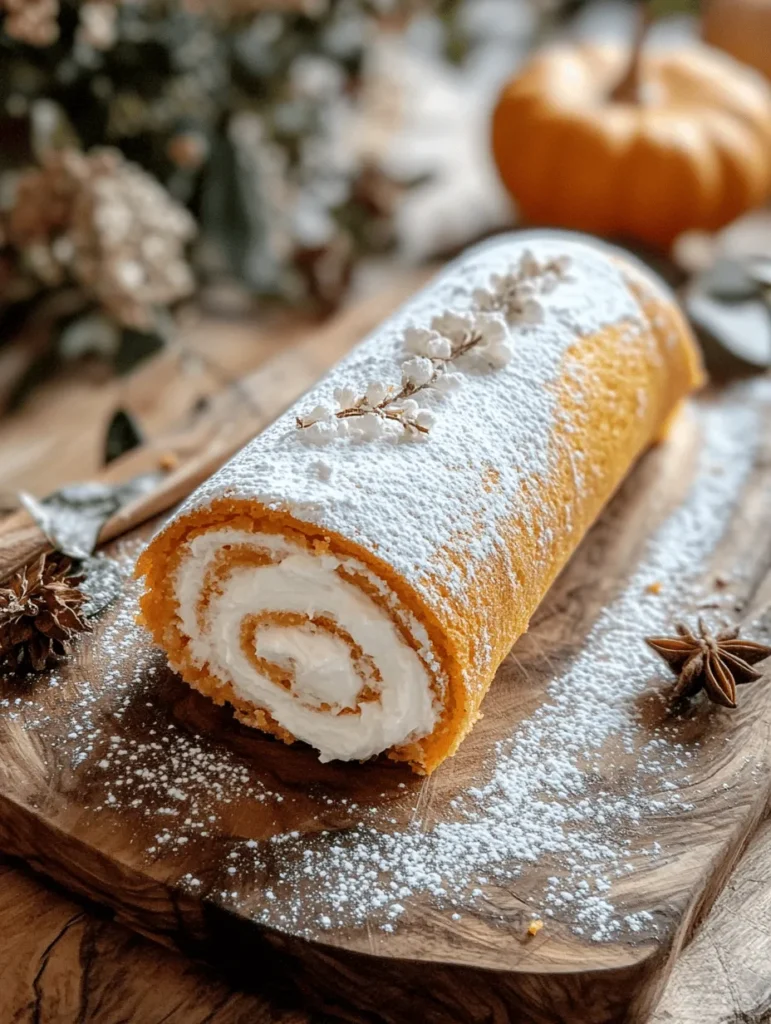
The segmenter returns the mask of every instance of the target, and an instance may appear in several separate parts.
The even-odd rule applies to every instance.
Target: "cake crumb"
[[[166,472],[170,472],[178,468],[180,464],[180,459],[177,453],[173,451],[168,451],[160,454],[158,461],[158,468]]]

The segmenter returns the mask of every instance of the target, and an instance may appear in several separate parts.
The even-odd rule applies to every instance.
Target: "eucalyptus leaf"
[[[699,277],[700,289],[707,292],[714,298],[723,302],[742,302],[757,298],[759,289],[758,283],[745,264],[734,259],[719,257],[712,266]]]
[[[143,443],[143,435],[134,418],[125,409],[119,408],[113,415],[106,431],[104,463],[108,464],[115,459],[139,446]]]
[[[221,253],[228,268],[236,277],[264,294],[278,294],[281,290],[281,279],[287,256],[285,249],[289,239],[286,212],[282,210],[280,197],[273,194],[275,183],[266,152],[269,144],[262,139],[259,121],[245,116],[234,120],[225,136],[215,142],[204,179],[201,208],[202,229],[205,236]]]
[[[162,350],[165,344],[165,339],[159,332],[143,331],[131,328],[123,328],[113,363],[115,372],[121,375],[128,373],[139,363]]]
[[[247,217],[241,204],[234,149],[228,138],[217,138],[214,144],[212,153],[204,174],[201,209],[201,220],[204,236],[221,250],[229,269],[241,277],[241,270],[250,242],[250,231]]]
[[[120,329],[116,323],[100,312],[88,312],[71,320],[63,327],[58,340],[59,352],[64,359],[73,360],[93,354],[103,358],[114,358],[120,346]]]
[[[749,273],[755,282],[763,288],[771,288],[771,257],[759,257],[751,258],[748,263],[748,269]]]
[[[684,304],[691,321],[698,331],[708,368],[713,375],[723,377],[735,374],[761,371],[771,367],[771,309],[759,296],[741,301],[721,301],[703,287],[698,279],[684,293]]]
[[[40,500],[24,492],[19,495],[20,501],[56,550],[72,558],[85,559],[93,553],[102,527],[121,507],[153,490],[164,476],[160,471],[143,474],[123,484],[108,484],[92,482],[69,485]]]

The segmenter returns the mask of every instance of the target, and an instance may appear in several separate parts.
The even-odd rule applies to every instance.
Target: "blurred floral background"
[[[43,379],[85,359],[122,374],[162,349],[191,315],[258,316],[277,307],[326,317],[348,299],[374,287],[391,268],[438,260],[497,230],[531,222],[589,230],[629,244],[683,292],[707,346],[748,368],[771,364],[771,221],[764,210],[771,187],[771,0],[650,0],[649,4],[607,0],[103,0],[0,0],[0,376],[0,405],[15,409]],[[674,53],[672,74],[688,80],[692,95],[684,115],[665,110],[620,175],[601,124],[613,118],[620,133],[632,107],[652,103],[639,55],[662,45]],[[595,115],[566,119],[557,83],[576,74],[579,48],[608,40],[614,45],[614,59],[586,58],[583,79],[593,79]],[[700,37],[722,51],[717,62],[691,67],[689,55]],[[633,185],[637,222],[619,215],[618,177]],[[562,153],[559,178],[540,172],[551,146]],[[537,65],[541,48],[555,43],[568,48],[545,69]],[[722,129],[705,143],[705,122]],[[6,345],[14,345],[14,359],[1,358]],[[728,184],[715,185],[718,163]]]

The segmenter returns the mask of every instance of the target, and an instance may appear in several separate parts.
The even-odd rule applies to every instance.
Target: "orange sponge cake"
[[[217,702],[231,702],[240,720],[288,741],[302,740],[317,748],[322,759],[362,760],[382,752],[427,774],[454,752],[475,721],[496,670],[580,540],[641,452],[661,435],[680,402],[703,378],[696,347],[686,324],[663,284],[621,252],[579,238],[547,234],[502,237],[468,252],[357,348],[306,396],[198,490],[153,539],[137,563],[146,585],[141,607],[144,621],[184,679]]]

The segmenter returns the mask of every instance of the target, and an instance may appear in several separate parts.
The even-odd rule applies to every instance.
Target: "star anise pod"
[[[692,633],[682,622],[675,625],[676,637],[645,637],[646,643],[663,658],[679,676],[672,693],[674,699],[689,697],[704,689],[711,701],[729,708],[736,708],[736,686],[759,679],[763,675],[752,666],[771,655],[771,647],[754,641],[739,639],[740,627],[727,628],[712,636],[703,620],[699,617],[697,634]]]
[[[25,567],[0,588],[0,667],[12,671],[26,668],[40,671],[51,661],[65,654],[67,642],[77,633],[90,630],[91,626],[82,615],[82,607],[87,598],[79,588],[84,576],[70,575],[72,567],[71,560],[54,555],[44,555],[30,567]]]

